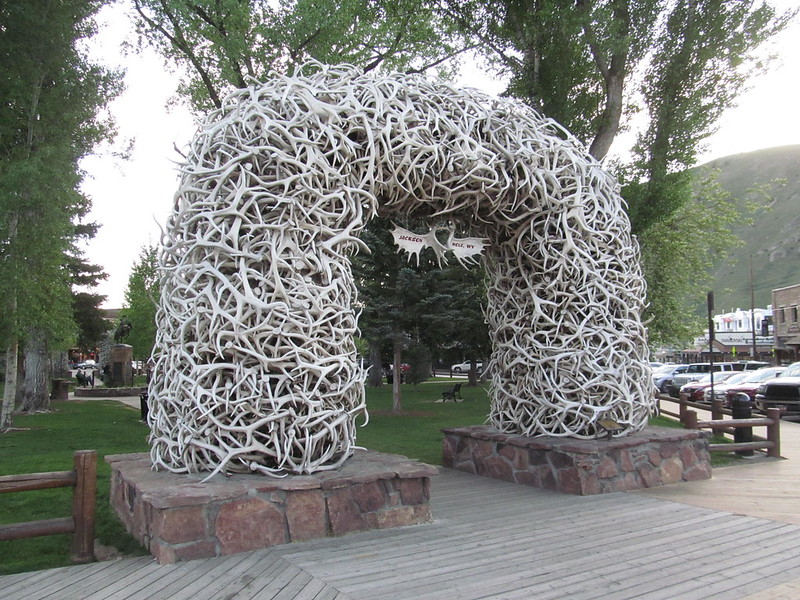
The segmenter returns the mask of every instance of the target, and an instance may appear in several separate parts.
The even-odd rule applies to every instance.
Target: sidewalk
[[[759,458],[750,465],[745,457],[740,464],[714,469],[711,479],[687,483],[681,483],[643,490],[635,492],[662,499],[773,520],[800,526],[800,423],[781,421],[781,454],[784,459],[769,459]],[[700,413],[700,419],[708,418]]]
[[[757,459],[758,463],[748,464],[744,458],[741,464],[713,469],[712,479],[664,486],[633,492],[638,494],[699,507],[708,508],[800,526],[800,424],[787,421],[781,421],[781,459]],[[800,577],[746,597],[742,600],[797,600],[800,596]],[[699,418],[709,418],[701,414]]]

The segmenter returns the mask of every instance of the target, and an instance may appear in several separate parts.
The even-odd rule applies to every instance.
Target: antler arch
[[[156,466],[178,471],[218,470],[303,473],[335,468],[353,452],[356,416],[366,415],[362,372],[353,340],[358,320],[353,305],[356,294],[348,256],[359,247],[358,232],[374,214],[421,214],[458,219],[491,242],[486,259],[489,287],[487,314],[493,345],[491,422],[504,432],[592,437],[599,417],[611,417],[623,424],[625,433],[643,428],[652,406],[645,331],[640,320],[645,291],[638,265],[638,251],[615,183],[558,124],[521,105],[415,76],[362,74],[356,68],[311,66],[312,73],[281,76],[236,92],[201,127],[192,144],[163,240],[160,264],[162,275],[154,374],[149,391],[152,460]]]

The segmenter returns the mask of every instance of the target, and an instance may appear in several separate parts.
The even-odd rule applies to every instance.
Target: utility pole
[[[752,255],[750,255],[750,261],[749,265],[750,271],[750,285],[751,313],[752,339],[752,356],[753,360],[757,360],[756,330],[755,318],[754,307],[755,309],[754,295],[753,270]]]
[[[709,336],[709,363],[710,385],[710,391],[712,402],[714,398],[714,341],[715,337],[714,330],[714,323],[712,314],[714,309],[714,291],[709,291],[707,295],[708,330]]]

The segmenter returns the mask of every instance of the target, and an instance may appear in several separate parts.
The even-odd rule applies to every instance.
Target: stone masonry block
[[[286,516],[288,524],[290,540],[294,542],[322,538],[329,534],[329,527],[326,515],[326,504],[324,496],[321,490],[305,490],[289,494],[286,499]]]
[[[368,528],[368,524],[355,499],[352,488],[338,488],[330,491],[327,500],[327,509],[332,533],[337,536],[364,530]]]
[[[204,506],[190,506],[159,511],[153,520],[152,531],[152,536],[168,543],[173,544],[203,540],[207,537]]]
[[[255,497],[227,502],[221,506],[214,523],[214,533],[219,541],[221,554],[229,554],[278,545],[288,542],[287,528],[284,514],[266,501],[260,498]]]

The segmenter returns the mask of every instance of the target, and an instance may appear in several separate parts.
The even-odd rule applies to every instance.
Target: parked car
[[[769,408],[777,408],[787,415],[795,415],[800,414],[800,362],[796,362],[786,368],[780,377],[766,380],[756,389],[755,400],[756,407],[761,411],[765,411]]]
[[[469,372],[471,363],[468,361],[452,365],[451,364],[450,370],[455,373]],[[481,373],[482,369],[482,362],[477,362],[476,365],[477,372]]]
[[[699,379],[711,371],[711,363],[693,363],[688,365],[685,371],[674,376],[670,384],[667,385],[667,390],[671,397],[678,398],[682,387],[687,384]],[[713,368],[714,372],[727,372],[740,371],[744,369],[734,369],[733,363],[727,362],[713,363]]]
[[[723,384],[715,388],[715,398],[723,401],[726,407],[730,407],[732,398],[741,393],[746,393],[750,398],[751,402],[755,401],[756,392],[761,383],[772,378],[780,377],[785,370],[785,367],[768,367],[752,371],[745,371],[739,374],[741,376],[734,378],[730,378]],[[706,401],[710,402],[710,396]]]
[[[674,365],[666,365],[654,369],[652,373],[653,379],[653,383],[660,393],[667,393],[667,387],[671,382],[673,378],[676,374],[683,373],[689,366],[685,364],[676,364]]]
[[[75,369],[87,369],[91,368],[92,369],[96,368],[96,361],[91,359],[88,359],[84,361],[75,365]]]
[[[679,398],[693,402],[702,402],[704,398],[704,391],[712,385],[712,372],[702,376],[698,379],[682,386],[679,392]],[[731,371],[724,371],[726,372],[713,373],[714,380],[714,384],[720,383],[733,376],[738,375],[738,373]]]
[[[746,379],[751,372],[742,371],[740,372],[735,372],[728,378],[718,384],[715,379],[714,394],[717,398],[724,399],[724,391],[727,385],[734,385]],[[711,404],[711,389],[710,386],[704,390],[703,402]]]

